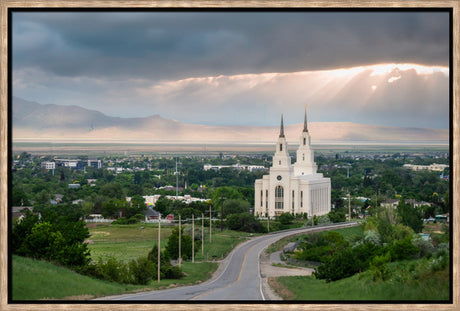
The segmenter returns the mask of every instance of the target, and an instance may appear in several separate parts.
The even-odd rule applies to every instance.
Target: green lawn
[[[351,277],[333,282],[327,283],[323,280],[319,280],[312,277],[301,276],[291,277],[280,277],[275,280],[274,286],[276,290],[284,299],[295,300],[380,300],[384,301],[391,300],[449,300],[449,270],[447,268],[417,280],[398,280],[394,277],[387,281],[372,281],[372,274],[368,271],[358,274]],[[393,269],[397,263],[392,263]]]
[[[127,262],[132,259],[147,256],[152,247],[158,243],[158,226],[153,224],[114,225],[103,224],[89,230],[91,235],[90,237],[91,243],[87,246],[90,249],[92,261],[97,261],[100,257],[104,260],[111,256],[115,257],[117,260],[121,260]],[[172,231],[172,227],[161,226],[161,247],[164,248],[168,238]]]
[[[16,256],[12,256],[12,296],[13,300],[28,300],[51,299],[90,299],[95,297],[118,294],[128,290],[133,290],[141,288],[141,286],[123,285],[116,283],[102,281],[78,274],[68,269],[56,266],[47,262]]]
[[[153,246],[158,243],[158,227],[155,225],[133,224],[135,225],[103,225],[90,229],[90,240],[94,243],[89,245],[92,260],[98,261],[98,258],[106,259],[110,256],[114,256],[118,260],[128,261],[135,258],[146,256]],[[196,248],[195,257],[195,261],[200,261],[213,260],[213,255],[218,260],[224,258],[234,247],[248,238],[248,233],[226,230],[222,232],[216,228],[212,228],[212,240],[210,243],[209,228],[205,228],[204,247],[203,256],[201,246]],[[161,247],[163,250],[167,243],[167,239],[171,233],[173,227],[161,226]],[[197,238],[201,238],[201,227],[196,227],[195,234]],[[184,234],[190,231],[189,229],[190,225],[185,225]]]
[[[152,280],[148,285],[134,285],[120,284],[113,282],[103,281],[78,274],[71,270],[51,264],[47,262],[17,256],[13,256],[12,292],[13,300],[40,300],[47,299],[86,300],[104,296],[120,294],[139,291],[161,289],[173,286],[187,285],[200,283],[210,278],[217,267],[217,263],[206,262],[202,263],[184,263],[181,268],[187,275],[179,280],[173,280],[169,279],[161,280],[159,284],[156,280]]]

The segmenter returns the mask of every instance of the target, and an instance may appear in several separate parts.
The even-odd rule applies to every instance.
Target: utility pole
[[[212,206],[210,204],[209,217],[210,225],[209,223],[210,229],[209,233],[210,235],[210,243],[212,243],[212,223],[211,210]]]
[[[177,163],[178,165],[177,161],[177,157],[176,160],[176,168],[175,166],[176,170],[175,168],[176,182],[176,201],[178,198],[178,178]]]
[[[192,263],[194,263],[194,216],[192,213]]]
[[[221,192],[221,233],[223,230],[223,195]]]
[[[268,213],[267,214],[267,222],[268,234],[270,231],[270,217]]]
[[[351,221],[351,199],[349,189],[348,190],[348,195],[349,215],[348,220]]]
[[[160,240],[161,218],[161,214],[159,214],[158,219],[158,264],[157,262],[158,270],[157,272],[158,276],[158,283],[160,283],[160,252],[161,254]]]
[[[204,215],[202,212],[202,240],[201,238],[202,244],[202,256],[204,256]]]
[[[179,268],[181,268],[181,215],[179,215],[179,248],[178,252],[179,256],[178,261]]]

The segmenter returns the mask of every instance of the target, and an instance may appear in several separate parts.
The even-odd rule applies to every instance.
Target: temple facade
[[[329,213],[331,209],[331,183],[330,178],[324,178],[322,173],[317,173],[317,166],[314,160],[314,152],[311,148],[311,143],[310,136],[307,125],[307,115],[305,110],[304,127],[300,137],[300,143],[296,155],[296,162],[291,165],[291,158],[289,155],[287,142],[284,134],[283,117],[281,115],[281,121],[280,132],[276,146],[276,150],[273,158],[273,162],[268,175],[264,175],[263,178],[255,181],[255,205],[254,212],[256,216],[268,216],[272,217],[287,212],[293,215],[307,213],[310,218],[313,215],[323,215]]]

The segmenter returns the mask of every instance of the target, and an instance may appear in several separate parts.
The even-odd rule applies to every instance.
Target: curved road
[[[225,300],[229,301],[234,300],[265,300],[262,289],[259,264],[260,262],[259,258],[262,251],[270,245],[278,240],[291,235],[340,228],[358,225],[355,221],[350,223],[332,225],[310,228],[303,228],[270,234],[254,238],[238,246],[230,253],[229,258],[222,263],[226,265],[222,273],[217,277],[198,285],[188,286],[148,292],[118,296],[101,298],[107,300],[162,301],[169,302],[172,300],[195,300],[218,301]]]

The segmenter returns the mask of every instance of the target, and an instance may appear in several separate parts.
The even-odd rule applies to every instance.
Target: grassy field
[[[436,272],[414,281],[409,280],[404,282],[396,281],[394,277],[387,281],[383,281],[373,282],[371,273],[367,271],[348,278],[328,283],[323,280],[319,280],[312,277],[304,276],[271,278],[269,281],[271,285],[280,296],[288,300],[305,300],[309,301],[328,300],[377,300],[381,301],[400,300],[423,300],[427,301],[438,300],[449,300],[449,271],[447,267],[446,269]],[[393,269],[395,269],[398,263],[392,263]]]
[[[118,260],[127,261],[147,255],[154,245],[158,244],[158,226],[153,224],[114,225],[106,224],[100,224],[95,227],[89,229],[91,235],[89,247],[92,260],[97,261],[100,257],[104,260],[111,256],[115,257]],[[168,238],[172,231],[172,227],[161,226],[161,247],[164,248]]]
[[[102,224],[89,229],[91,235],[90,239],[92,244],[89,245],[93,261],[99,258],[106,259],[110,256],[114,256],[119,260],[128,261],[131,259],[146,256],[153,246],[158,243],[158,226],[151,224],[115,225]],[[218,228],[213,228],[212,233],[212,240],[210,243],[209,228],[206,227],[204,241],[204,250],[202,255],[201,247],[196,249],[195,258],[196,261],[218,260],[222,259],[237,245],[247,239],[248,233],[225,230],[222,232]],[[173,227],[161,226],[161,248],[164,249]],[[195,229],[195,236],[201,238],[201,227]],[[186,225],[184,230],[184,234],[191,234],[190,225]]]
[[[217,267],[217,263],[184,263],[182,266],[186,276],[179,280],[161,280],[159,284],[156,279],[145,285],[130,285],[104,281],[92,278],[78,274],[68,269],[54,265],[50,263],[17,256],[13,256],[12,295],[14,300],[48,300],[52,299],[79,300],[86,300],[104,296],[167,288],[184,285],[200,283],[207,279],[209,279]]]
[[[50,263],[17,256],[13,256],[12,261],[12,296],[14,300],[64,299],[88,299],[100,296],[112,295],[141,288],[140,286],[125,285],[93,279],[89,277],[80,275],[70,270],[56,266]]]

